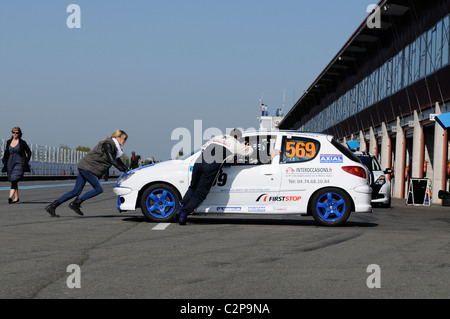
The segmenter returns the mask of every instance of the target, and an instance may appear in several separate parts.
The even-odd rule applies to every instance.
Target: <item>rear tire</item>
[[[174,220],[180,201],[180,196],[177,190],[172,186],[165,184],[156,184],[147,188],[142,194],[140,201],[140,206],[143,214],[147,220],[155,222],[169,222]]]
[[[351,211],[351,201],[347,193],[342,190],[335,188],[326,188],[318,191],[312,198],[310,203],[309,210],[314,219],[321,225],[326,226],[339,226],[346,222],[350,215]]]

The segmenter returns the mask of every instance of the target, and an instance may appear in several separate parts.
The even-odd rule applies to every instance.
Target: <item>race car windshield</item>
[[[197,149],[193,151],[180,157],[179,160],[184,160],[188,158],[201,150],[202,149]]]

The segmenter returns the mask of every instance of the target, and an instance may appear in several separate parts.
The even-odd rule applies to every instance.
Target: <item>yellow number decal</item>
[[[314,143],[312,142],[308,142],[306,145],[306,155],[308,158],[312,158],[315,157],[316,153],[316,147]]]
[[[290,158],[290,157],[294,157],[296,152],[295,151],[295,142],[287,142],[286,145],[286,156]]]
[[[305,155],[305,144],[302,142],[298,142],[296,147],[297,153],[297,157],[299,158],[303,158]]]
[[[306,156],[306,157],[311,158],[315,157],[316,153],[316,147],[314,143],[312,142],[308,142],[305,144],[304,142],[300,142],[288,141],[290,142],[286,142],[286,157],[291,158],[295,156],[298,158],[302,158]]]

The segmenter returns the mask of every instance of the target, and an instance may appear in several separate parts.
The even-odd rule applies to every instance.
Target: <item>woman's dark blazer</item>
[[[20,149],[20,154],[22,161],[22,167],[24,172],[31,172],[31,169],[29,163],[32,154],[30,149],[25,140],[19,139]],[[9,147],[11,143],[12,139],[11,139],[7,141],[7,142],[3,158],[2,160],[3,164],[2,172],[7,172],[7,165],[10,153],[9,151]]]

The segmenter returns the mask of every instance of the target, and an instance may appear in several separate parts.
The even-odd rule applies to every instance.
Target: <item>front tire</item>
[[[333,188],[324,188],[326,189],[319,190],[312,198],[309,209],[312,216],[320,225],[327,226],[339,226],[346,222],[350,215],[351,211],[351,201],[347,193],[342,190]]]
[[[172,186],[164,184],[156,184],[147,188],[142,194],[140,201],[140,206],[143,214],[147,220],[154,222],[169,222],[174,219],[180,202],[180,196],[177,190]]]

